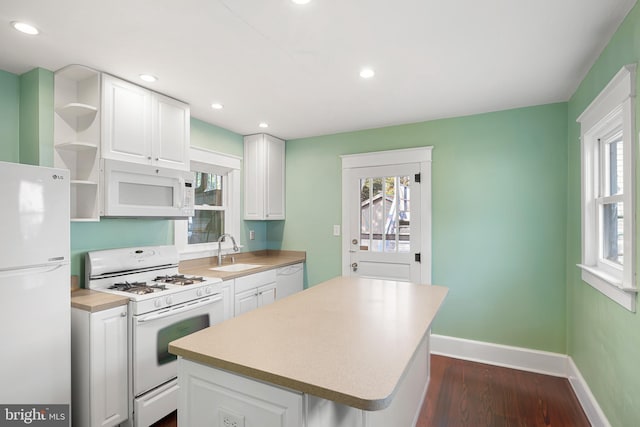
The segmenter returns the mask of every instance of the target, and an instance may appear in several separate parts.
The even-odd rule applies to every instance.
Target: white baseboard
[[[432,354],[442,355],[460,359],[549,375],[567,378],[571,385],[588,419],[593,426],[610,427],[610,424],[591,391],[571,357],[563,354],[542,351],[464,339],[440,335],[432,334],[430,343]]]
[[[593,426],[612,427],[605,415],[574,362],[572,358],[569,357],[568,370],[568,379],[587,417]]]

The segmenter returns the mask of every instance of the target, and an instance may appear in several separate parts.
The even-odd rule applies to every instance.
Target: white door
[[[420,221],[420,191],[413,191],[418,184],[415,179],[420,170],[418,163],[352,169],[349,174],[350,211],[349,215],[350,261],[350,275],[408,281],[420,283],[420,269],[417,258],[419,251]]]
[[[342,256],[342,275],[347,276],[359,276],[422,283],[431,283],[431,146],[412,149],[395,150],[342,156],[343,183],[342,188],[342,221],[343,233]]]

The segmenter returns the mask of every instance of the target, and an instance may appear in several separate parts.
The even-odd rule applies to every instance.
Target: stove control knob
[[[172,299],[171,296],[167,296],[165,299],[166,304],[169,305],[172,303]]]
[[[162,304],[161,300],[158,298],[159,299],[155,299],[154,304],[155,307],[159,308]]]
[[[196,291],[196,295],[199,297],[201,297],[203,293],[203,290],[201,289],[197,289]]]
[[[209,286],[208,285],[205,289],[206,294],[210,294],[212,292],[212,288]]]

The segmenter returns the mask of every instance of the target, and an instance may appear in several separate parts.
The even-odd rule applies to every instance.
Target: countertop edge
[[[388,391],[388,395],[374,398],[363,398],[335,390],[322,387],[286,376],[277,374],[250,366],[217,357],[210,354],[205,354],[169,343],[169,352],[188,360],[205,365],[211,368],[224,370],[233,374],[242,375],[251,379],[291,389],[298,392],[306,393],[363,410],[374,411],[384,409],[390,405],[412,364],[421,345],[429,335],[435,317],[440,310],[448,292],[447,288],[434,285],[419,285],[437,288],[435,295],[439,301],[437,307],[429,320],[421,325],[423,331],[420,338],[415,344],[412,353],[392,389]]]

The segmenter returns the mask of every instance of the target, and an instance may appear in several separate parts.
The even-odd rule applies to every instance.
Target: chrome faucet
[[[220,236],[217,241],[218,245],[218,266],[222,265],[222,261],[224,257],[222,254],[221,247],[221,243],[225,238],[226,237],[230,237],[232,241],[233,245],[233,251],[238,253],[239,249],[233,236],[227,233],[225,233]]]

